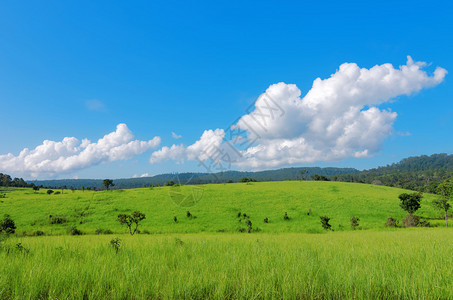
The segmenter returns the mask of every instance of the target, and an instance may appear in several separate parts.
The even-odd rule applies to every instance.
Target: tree
[[[106,190],[109,190],[110,185],[111,186],[113,187],[114,185],[113,180],[109,179],[104,179],[103,182],[104,187],[105,185]]]
[[[33,186],[33,189],[36,194],[37,190],[38,192],[40,188],[38,187],[40,186]]]
[[[13,234],[15,233],[16,226],[14,221],[9,215],[5,214],[3,220],[0,220],[0,233]]]
[[[171,181],[167,181],[164,185],[165,186],[174,186],[175,184],[175,182],[170,180]]]
[[[54,193],[54,191],[50,189],[48,190],[47,191],[48,196],[49,195],[53,193]]]
[[[402,209],[406,211],[411,215],[415,212],[421,207],[420,203],[422,199],[422,193],[418,192],[409,194],[405,193],[401,194],[397,197],[401,200],[400,206]]]
[[[445,217],[446,227],[448,227],[448,210],[449,210],[451,206],[449,202],[449,201],[453,199],[453,177],[452,177],[448,179],[447,179],[437,187],[437,193],[439,194],[439,198],[433,201],[433,204],[438,208],[443,210],[445,214]]]
[[[300,171],[301,175],[301,180],[305,180],[305,174],[308,172],[306,171],[308,170],[304,169]]]
[[[145,214],[142,213],[138,211],[134,211],[131,215],[125,214],[119,214],[118,217],[118,222],[122,225],[126,225],[128,228],[131,235],[134,235],[137,231],[140,221],[141,221],[146,218]]]

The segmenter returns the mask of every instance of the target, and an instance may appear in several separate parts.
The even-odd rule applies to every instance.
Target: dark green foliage
[[[175,215],[173,219],[175,223],[178,223],[178,220],[176,216]]]
[[[31,235],[36,236],[43,236],[46,234],[42,231],[38,230],[36,231]]]
[[[187,210],[186,215],[188,218],[192,218],[192,215],[189,210],[188,212]]]
[[[14,234],[15,232],[16,226],[14,220],[7,214],[5,214],[3,219],[1,220],[0,221],[0,235],[1,233],[9,235],[10,234]]]
[[[83,232],[78,229],[74,226],[72,227],[71,227],[69,231],[70,235],[83,235]]]
[[[357,228],[359,224],[358,223],[360,219],[357,217],[351,217],[350,221],[351,225],[351,227],[354,231],[356,228],[356,226]]]
[[[420,203],[422,199],[422,194],[418,192],[419,193],[413,193],[409,194],[405,193],[399,195],[398,197],[401,201],[400,206],[403,210],[407,211],[411,215],[421,207]]]
[[[453,199],[453,177],[452,177],[448,179],[447,179],[437,187],[437,193],[439,194],[439,198],[433,201],[433,204],[438,208],[444,211],[444,215],[446,224],[446,227],[448,227],[448,210],[449,210],[451,206],[450,201],[452,201]]]
[[[283,218],[285,219],[283,220],[290,220],[290,218],[287,213],[286,211]]]
[[[128,228],[131,235],[134,235],[137,231],[140,222],[146,218],[145,214],[142,213],[138,211],[134,211],[131,215],[125,214],[119,214],[118,217],[118,222],[122,225],[126,225]]]
[[[33,186],[33,189],[35,193],[38,191],[39,191],[40,187],[36,186]]]
[[[62,224],[68,222],[66,218],[63,216],[49,215],[49,223],[52,224]]]
[[[59,195],[61,193],[58,191],[53,194],[55,195]]]
[[[50,189],[48,190],[47,191],[48,196],[49,195],[53,193],[54,193],[54,191]]]
[[[175,182],[171,180],[166,182],[165,182],[164,186],[174,186],[175,184]]]
[[[257,182],[257,180],[253,178],[245,177],[244,177],[240,179],[239,182],[246,183],[253,182]]]
[[[9,175],[0,173],[0,186],[9,187],[31,187],[36,186],[32,183],[28,183],[26,182],[21,178],[16,178],[12,179]]]
[[[237,231],[243,233],[241,232],[245,232],[246,229],[242,227],[238,227],[237,230]]]
[[[177,246],[183,246],[184,244],[184,243],[180,238],[176,237],[175,240],[176,247]]]
[[[264,222],[267,223],[269,223],[269,219],[266,217],[265,219],[264,217]]]
[[[234,180],[230,179],[225,183],[233,183],[233,181]]]
[[[110,179],[104,179],[103,182],[103,184],[107,191],[108,189],[109,191],[109,187],[112,186],[112,187],[116,185],[112,182],[114,181]]]
[[[406,158],[397,163],[383,167],[367,170],[353,174],[337,174],[340,181],[349,182],[349,181],[360,182],[371,184],[376,184],[424,192],[435,193],[437,186],[449,177],[453,176],[453,155],[441,154],[434,154],[430,156],[423,156]]]
[[[110,244],[117,254],[119,252],[121,245],[121,239],[120,239],[117,237],[113,239],[110,242]]]
[[[320,218],[322,226],[325,230],[329,230],[331,229],[331,225],[329,224],[330,218],[326,216],[321,216]]]
[[[312,210],[310,207],[307,213],[308,217],[309,216],[312,214]]]
[[[241,218],[241,214],[242,216],[241,212],[238,212],[238,213],[237,217],[240,218]]]
[[[315,174],[311,176],[311,179],[315,181],[329,181],[329,180],[326,176]]]
[[[385,225],[387,227],[398,227],[399,225],[398,226],[399,221],[396,219],[392,217],[389,217],[386,222]]]

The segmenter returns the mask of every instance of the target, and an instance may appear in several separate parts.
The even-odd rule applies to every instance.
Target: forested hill
[[[351,174],[339,175],[338,179],[342,181],[351,181],[383,185],[427,192],[434,192],[439,183],[453,175],[453,155],[444,154],[434,154],[430,156],[425,155],[416,157],[409,157],[391,165],[363,171],[357,174]]]
[[[169,181],[182,184],[195,184],[218,183],[226,182],[230,180],[237,182],[245,177],[252,178],[258,181],[272,181],[295,180],[299,180],[302,176],[308,180],[315,174],[328,177],[337,176],[343,174],[358,174],[359,170],[352,168],[330,168],[310,167],[302,168],[288,168],[255,172],[230,171],[211,174],[207,173],[190,173],[168,174],[163,174],[150,177],[139,178],[117,179],[114,180],[115,188],[134,188],[152,185],[162,185]],[[59,187],[66,186],[67,188],[72,187],[77,189],[90,187],[103,188],[103,179],[64,179],[62,180],[45,180],[29,181],[29,183],[33,183],[38,186],[40,185],[48,187]],[[305,170],[304,175],[301,174]]]

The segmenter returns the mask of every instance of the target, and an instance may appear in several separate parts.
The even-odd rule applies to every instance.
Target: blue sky
[[[448,1],[380,1],[375,3],[355,2],[281,2],[261,1],[245,3],[241,1],[213,2],[136,1],[132,2],[106,1],[79,1],[70,3],[63,1],[30,2],[6,1],[0,4],[0,150],[0,172],[27,178],[121,178],[171,172],[206,171],[188,152],[173,160],[169,154],[151,165],[149,156],[163,147],[182,144],[186,147],[197,142],[206,130],[224,129],[246,113],[246,109],[274,83],[296,84],[302,99],[311,88],[316,78],[326,79],[338,71],[342,63],[354,63],[365,69],[389,63],[396,69],[406,64],[408,54],[415,60],[429,63],[423,70],[431,78],[437,66],[453,71],[452,4]],[[381,110],[391,109],[398,116],[386,122],[393,127],[378,142],[371,141],[372,154],[361,158],[347,152],[336,159],[321,155],[311,158],[309,152],[300,152],[307,160],[294,162],[278,160],[268,168],[291,166],[342,166],[363,169],[388,164],[409,156],[453,151],[453,112],[451,74],[441,80],[406,95],[402,93],[376,105]],[[58,142],[67,137],[74,137],[81,141],[86,138],[93,143],[116,130],[118,124],[127,124],[126,135],[133,134],[132,140],[147,141],[159,136],[160,141],[135,148],[117,159],[96,152],[99,157],[66,167],[51,165],[39,170],[40,161],[34,160],[30,170],[16,158],[24,148],[34,149],[46,140]],[[59,151],[34,158],[55,160],[70,155]],[[232,169],[257,169],[251,164],[232,165]],[[299,123],[285,124],[298,132]],[[172,132],[182,136],[179,140],[172,137]],[[368,144],[345,149],[365,148]],[[310,146],[312,141],[301,135]]]

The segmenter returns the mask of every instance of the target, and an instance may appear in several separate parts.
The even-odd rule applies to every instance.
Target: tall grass
[[[269,299],[274,298],[333,299],[358,298],[377,299],[400,298],[423,299],[453,299],[453,231],[444,229],[419,229],[405,231],[369,232],[364,231],[317,234],[206,234],[120,236],[122,243],[118,254],[108,243],[115,236],[67,236],[12,238],[7,241],[0,253],[0,299],[94,299],[195,298],[226,298]],[[16,250],[16,243],[21,243],[29,252]]]

